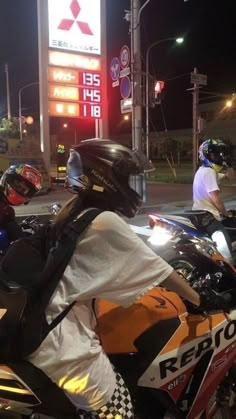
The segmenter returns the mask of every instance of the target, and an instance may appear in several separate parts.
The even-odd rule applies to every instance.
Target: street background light
[[[38,80],[37,82],[30,83],[25,85],[19,89],[18,96],[18,102],[19,110],[18,108],[19,114],[19,119],[20,137],[20,142],[22,142],[22,133],[23,135],[22,128],[22,110],[21,95],[24,89],[25,89],[34,85],[38,85],[39,84]]]
[[[146,154],[149,159],[149,57],[151,49],[155,46],[162,43],[170,41],[174,41],[178,44],[182,44],[184,42],[184,38],[180,37],[176,38],[177,37],[168,37],[170,38],[165,38],[157,41],[151,44],[148,48],[146,52],[146,67],[145,76],[146,80],[145,87],[146,98],[145,100],[146,120]]]

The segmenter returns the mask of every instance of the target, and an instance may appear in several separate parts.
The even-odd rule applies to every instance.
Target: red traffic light
[[[163,81],[157,81],[155,84],[155,93],[161,93],[164,88],[165,84],[165,82]]]

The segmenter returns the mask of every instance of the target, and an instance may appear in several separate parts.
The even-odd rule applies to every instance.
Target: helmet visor
[[[131,174],[141,174],[149,172],[155,170],[155,168],[153,164],[142,151],[136,149],[132,151],[134,162],[135,160],[137,171],[134,173]]]
[[[229,167],[231,167],[231,159],[228,148],[224,145],[216,146],[217,145],[213,145],[209,148],[209,152],[208,152],[210,160],[214,163],[217,164],[221,165],[225,165]]]
[[[23,177],[19,177],[16,175],[9,175],[8,180],[8,182],[7,182],[12,189],[16,192],[23,197],[27,199],[31,199],[37,191],[37,190],[33,185],[33,184],[26,179],[21,178]]]

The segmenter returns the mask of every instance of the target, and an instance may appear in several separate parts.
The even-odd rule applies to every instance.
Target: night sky
[[[222,1],[218,0],[190,0],[186,2],[182,0],[151,0],[142,15],[141,23],[142,45],[142,59],[144,64],[146,47],[157,40],[175,36],[184,35],[186,39],[184,45],[176,47],[170,41],[154,47],[150,56],[150,71],[157,79],[162,80],[175,79],[166,82],[163,104],[163,111],[168,129],[191,127],[191,94],[185,90],[191,87],[189,74],[196,65],[200,73],[208,74],[208,83],[207,90],[212,92],[227,93],[232,94],[236,89],[235,81],[236,65],[236,50],[235,45],[236,37],[235,18],[233,0]],[[37,25],[37,0],[1,0],[0,27],[0,117],[6,116],[6,93],[4,67],[3,63],[8,62],[10,83],[12,114],[16,116],[18,112],[18,94],[19,88],[27,84],[38,80]],[[124,19],[124,9],[129,9],[130,4],[129,0],[107,0],[108,28],[108,62],[114,56],[118,55],[121,45],[129,43],[128,24]],[[113,134],[130,128],[128,124],[124,125],[119,109],[120,95],[119,88],[113,89],[109,87],[110,119]],[[25,92],[24,97],[25,113],[37,116],[38,108],[38,90],[36,85]],[[160,108],[156,108],[151,112],[152,128],[158,130],[163,130],[163,118],[160,112]],[[84,123],[80,120],[76,123],[83,129]]]

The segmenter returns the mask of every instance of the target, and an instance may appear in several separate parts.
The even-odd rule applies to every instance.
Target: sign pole
[[[199,92],[200,86],[205,85],[207,85],[207,75],[198,73],[197,67],[193,69],[195,70],[191,73],[191,83],[193,84],[193,88],[187,89],[188,90],[192,91],[193,97],[193,177],[195,174],[197,169],[198,157],[199,130],[198,123],[200,114],[199,111]]]
[[[37,0],[38,20],[38,24],[39,66],[39,85],[40,107],[40,144],[46,170],[50,176],[50,167],[51,163],[50,156],[50,140],[49,125],[48,102],[48,0]]]
[[[99,138],[109,138],[108,110],[108,98],[107,75],[107,33],[106,26],[107,28],[106,19],[106,0],[101,0],[101,26],[102,30],[101,31],[101,62],[102,80],[103,102],[102,118],[99,122]]]
[[[142,150],[142,111],[141,70],[140,38],[140,24],[139,20],[140,4],[140,0],[131,0],[131,75],[132,97],[132,147],[135,149]],[[145,200],[144,192],[143,177],[141,176],[135,176],[133,180],[134,185],[133,186],[136,191]]]
[[[194,83],[193,92],[193,177],[195,174],[197,169],[198,155],[198,127],[199,107],[199,85],[196,83]],[[198,71],[197,68],[194,68],[194,75],[198,75]]]

